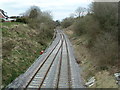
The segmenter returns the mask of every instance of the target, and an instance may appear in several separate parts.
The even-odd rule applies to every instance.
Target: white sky
[[[4,9],[3,10],[8,13],[6,14],[9,16],[15,15],[19,15],[19,14],[24,12],[30,8],[30,6],[37,5],[35,6],[41,7],[39,8],[43,11],[50,10],[52,13],[54,21],[55,20],[61,20],[65,18],[66,17],[70,16],[71,13],[75,13],[73,12],[79,7],[88,7],[88,5],[94,0],[0,0],[0,9]]]

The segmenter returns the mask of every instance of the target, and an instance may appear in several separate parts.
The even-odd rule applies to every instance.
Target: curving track
[[[37,67],[35,71],[30,75],[29,79],[23,80],[24,81],[24,85],[22,85],[22,88],[28,89],[31,88],[39,88],[37,89],[46,88],[57,88],[55,89],[62,88],[83,88],[82,81],[80,75],[80,74],[77,63],[76,62],[73,54],[72,51],[71,45],[65,34],[60,30],[57,30],[57,34],[56,39],[57,37],[56,43],[53,45],[51,50],[47,50],[50,52],[45,56],[44,57],[40,63]],[[19,87],[21,87],[20,85]]]

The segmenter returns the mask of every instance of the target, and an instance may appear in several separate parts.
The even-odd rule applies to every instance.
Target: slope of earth
[[[25,24],[18,23],[14,22],[3,22],[1,28],[2,26],[2,73],[2,87],[4,87],[14,80],[17,77],[21,74],[25,72],[27,69],[34,61],[40,54],[40,51],[45,49],[50,43],[52,41],[52,37],[50,38],[46,37],[48,38],[43,37],[43,35],[40,35],[40,32],[41,31],[32,29]]]
[[[88,49],[87,49],[86,45],[88,38],[88,37],[84,35],[80,36],[76,36],[72,29],[72,26],[66,29],[64,29],[65,33],[69,36],[69,38],[73,45],[75,52],[74,51],[76,58],[77,62],[80,66],[81,68],[82,66],[82,76],[84,79],[84,83],[88,82],[91,77],[94,77],[95,79],[95,81],[93,85],[87,88],[118,88],[118,84],[117,86],[116,81],[114,75],[109,72],[110,71],[104,70],[98,70],[96,69],[97,65],[96,67],[96,62],[93,62],[93,61],[90,54]]]

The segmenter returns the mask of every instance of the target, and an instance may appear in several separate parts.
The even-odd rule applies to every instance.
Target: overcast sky
[[[79,7],[88,7],[88,5],[94,0],[0,0],[0,9],[2,9],[7,12],[7,15],[10,16],[15,15],[19,15],[19,14],[24,12],[30,8],[30,6],[37,5],[35,6],[41,7],[39,8],[43,11],[50,10],[52,13],[54,21],[55,20],[61,20],[65,18],[66,17],[70,16],[71,13],[75,13],[73,12]]]

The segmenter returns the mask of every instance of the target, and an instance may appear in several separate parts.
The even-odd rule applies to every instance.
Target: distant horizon
[[[56,0],[50,0],[52,1],[46,0],[29,0],[29,3],[28,0],[19,0],[21,1],[17,0],[18,1],[14,0],[1,0],[0,7],[0,9],[4,10],[4,11],[8,13],[6,14],[10,17],[11,16],[20,16],[20,14],[25,12],[26,11],[32,6],[38,6],[41,10],[42,11],[51,11],[52,13],[53,19],[56,20],[60,20],[60,21],[65,18],[69,16],[73,13],[74,13],[77,8],[79,7],[83,7],[88,8],[89,4],[94,0],[76,0],[72,1],[66,0],[57,0],[57,3]]]

